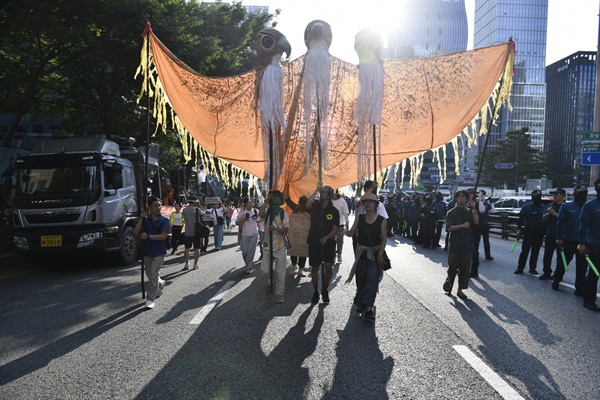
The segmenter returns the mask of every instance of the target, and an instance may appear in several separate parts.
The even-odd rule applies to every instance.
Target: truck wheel
[[[134,233],[134,229],[130,226],[127,226],[124,231],[121,242],[121,246],[119,254],[119,260],[122,265],[128,265],[133,263],[136,261],[138,253],[138,242],[136,237]]]

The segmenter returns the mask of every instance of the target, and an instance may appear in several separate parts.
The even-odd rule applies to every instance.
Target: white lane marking
[[[194,325],[199,325],[219,302],[223,298],[225,294],[235,283],[235,281],[227,281],[224,285],[215,296],[212,297],[205,306],[204,305],[195,317],[188,323]]]
[[[524,398],[520,395],[497,374],[468,348],[463,345],[454,345],[453,347],[473,368],[477,372],[505,399],[511,400],[515,400],[519,399],[524,400]]]

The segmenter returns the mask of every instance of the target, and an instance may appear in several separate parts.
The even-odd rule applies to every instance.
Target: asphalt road
[[[551,291],[549,282],[528,274],[513,275],[519,249],[510,254],[511,242],[492,238],[492,261],[481,260],[480,277],[471,281],[467,301],[445,295],[441,287],[446,274],[444,250],[415,248],[408,239],[389,238],[388,251],[394,265],[381,282],[377,303],[377,321],[373,324],[357,316],[351,309],[355,283],[344,284],[351,267],[351,241],[345,240],[344,262],[338,265],[330,293],[331,304],[310,305],[312,287],[309,278],[287,277],[284,304],[278,304],[266,293],[263,276],[244,274],[235,235],[226,233],[223,250],[201,256],[200,270],[182,271],[182,255],[168,256],[162,275],[168,283],[154,310],[145,310],[140,292],[140,266],[110,267],[100,259],[80,258],[48,270],[26,262],[18,266],[2,261],[0,276],[0,399],[498,399],[505,398],[560,399],[599,399],[600,387],[596,374],[600,357],[600,314],[583,309],[581,298],[573,296],[574,265],[559,292]]]

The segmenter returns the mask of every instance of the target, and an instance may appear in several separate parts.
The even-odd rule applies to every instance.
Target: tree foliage
[[[531,138],[527,133],[529,128],[522,128],[522,130],[507,132],[505,139],[499,140],[496,147],[487,151],[484,161],[484,167],[483,182],[487,185],[495,187],[500,187],[515,188],[515,184],[520,185],[524,184],[526,178],[537,178],[547,174],[549,163],[547,155],[543,152],[536,150],[531,147]],[[496,169],[496,164],[513,164],[513,169]]]
[[[109,138],[115,135],[140,138],[145,134],[147,122],[145,108],[136,104],[141,81],[132,79],[140,62],[141,33],[148,18],[155,32],[168,47],[192,68],[204,75],[227,76],[242,73],[256,67],[256,57],[252,45],[255,34],[273,19],[272,14],[249,14],[240,3],[204,3],[192,0],[5,0],[0,11],[0,22],[3,26],[0,49],[0,113],[15,115],[14,122],[4,140],[5,147],[9,144],[24,115],[29,114],[35,117],[52,116],[60,120],[60,130],[75,135],[94,133],[101,134]]]

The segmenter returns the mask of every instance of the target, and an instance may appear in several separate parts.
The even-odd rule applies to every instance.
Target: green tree
[[[548,158],[546,154],[531,147],[531,138],[527,133],[529,128],[522,128],[522,130],[507,132],[505,139],[499,140],[496,147],[487,151],[484,162],[484,168],[483,181],[486,185],[493,186],[506,186],[510,188],[515,188],[515,184],[521,186],[524,182],[524,176],[531,178],[538,178],[545,174],[548,169]],[[514,164],[513,169],[495,169],[496,164]]]
[[[61,131],[77,134],[96,132],[109,138],[114,135],[141,137],[146,129],[145,109],[135,104],[141,82],[132,79],[138,65],[142,41],[140,35],[148,17],[157,34],[169,48],[191,67],[204,75],[225,76],[238,74],[256,67],[256,56],[252,48],[253,38],[274,16],[267,14],[249,14],[241,4],[209,3],[181,0],[6,0],[0,11],[0,22],[3,27],[0,48],[0,113],[15,115],[14,121],[4,141],[5,146],[10,143],[25,114],[56,116],[61,122]]]

